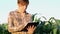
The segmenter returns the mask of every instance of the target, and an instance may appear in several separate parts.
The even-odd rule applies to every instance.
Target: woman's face
[[[18,4],[18,8],[23,11],[26,11],[27,6],[25,5]]]

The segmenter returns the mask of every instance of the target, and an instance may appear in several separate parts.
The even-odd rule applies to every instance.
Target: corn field
[[[32,20],[35,22],[39,23],[36,28],[33,34],[60,34],[60,20],[58,19],[54,19],[56,18],[52,17],[47,21],[43,21],[39,19],[41,18],[37,19],[36,17],[34,20],[34,16],[37,14],[33,14],[35,15],[32,15]],[[7,23],[3,24],[0,24],[0,34],[10,34],[12,33],[8,32]],[[45,20],[45,17],[44,18]]]

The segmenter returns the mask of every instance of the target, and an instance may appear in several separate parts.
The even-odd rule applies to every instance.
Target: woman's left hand
[[[28,29],[28,33],[33,33],[36,28],[35,26],[34,28],[34,24],[33,26],[28,26],[27,31]]]

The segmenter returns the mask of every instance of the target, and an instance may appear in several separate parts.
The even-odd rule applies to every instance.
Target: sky
[[[51,17],[55,17],[56,19],[60,19],[60,0],[29,0],[30,4],[29,2],[29,5],[27,9],[27,12],[31,14],[39,13],[40,15],[38,16],[42,16],[42,15],[46,17],[48,19]],[[17,4],[17,0],[0,0],[0,24],[5,23],[7,23],[8,20],[7,20],[9,12],[12,11],[13,11],[18,8]]]

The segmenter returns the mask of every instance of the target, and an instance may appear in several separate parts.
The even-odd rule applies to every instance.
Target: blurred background
[[[39,23],[35,31],[34,30],[34,34],[60,34],[60,0],[29,0],[30,2],[30,3],[26,11],[31,14],[32,14],[32,18],[33,22],[35,22]],[[8,17],[10,11],[14,11],[14,10],[18,9],[17,2],[17,0],[0,0],[0,34],[10,34],[12,33],[8,32],[8,26],[7,28],[8,24],[7,25],[8,21],[8,19],[7,21]]]
[[[51,17],[55,17],[56,19],[60,19],[60,0],[29,0],[30,2],[30,3],[27,9],[27,12],[31,14],[39,13],[40,15],[38,16],[42,16],[42,15],[46,17],[48,19]],[[10,11],[15,11],[13,10],[17,9],[18,5],[17,7],[17,0],[0,0],[0,24],[4,23],[8,23],[7,22],[8,15]]]

